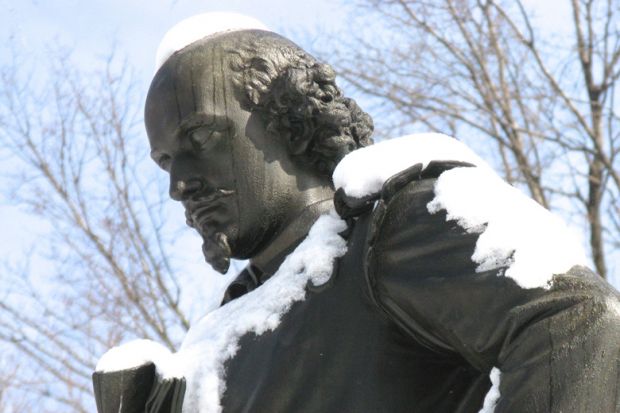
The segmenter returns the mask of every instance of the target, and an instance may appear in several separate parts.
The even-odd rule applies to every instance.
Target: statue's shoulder
[[[438,179],[443,173],[458,167],[471,166],[462,162],[440,162],[432,161],[424,168],[422,163],[416,164],[393,175],[384,182],[380,190],[362,197],[350,197],[341,189],[335,196],[336,207],[341,216],[352,221],[353,226],[366,225],[360,232],[365,233],[364,251],[362,257],[368,295],[380,311],[384,313],[419,342],[432,349],[451,347],[430,330],[417,326],[416,322],[400,319],[385,302],[407,304],[410,298],[418,298],[418,293],[424,293],[424,281],[432,277],[450,277],[457,270],[465,272],[476,272],[470,258],[476,243],[476,235],[468,234],[453,222],[447,221],[445,213],[430,213],[427,206],[435,197],[434,189]]]
[[[436,195],[435,191],[437,180],[441,174],[454,168],[471,167],[468,163],[453,161],[432,161],[424,169],[419,163],[389,178],[384,184],[380,194],[373,206],[368,235],[367,267],[370,277],[388,277],[392,274],[410,273],[415,269],[417,278],[439,273],[444,265],[458,265],[463,268],[475,266],[471,259],[477,238],[477,234],[468,233],[454,221],[446,219],[446,211],[431,211],[430,206]]]
[[[383,184],[380,190],[360,197],[351,197],[341,188],[336,192],[335,205],[338,213],[345,219],[354,219],[365,214],[369,214],[366,240],[365,266],[372,285],[379,278],[384,278],[404,272],[410,272],[419,264],[422,257],[427,268],[441,269],[442,263],[452,262],[464,267],[474,266],[470,259],[476,244],[477,235],[468,233],[453,221],[447,220],[445,211],[433,212],[429,211],[429,205],[435,198],[435,185],[441,174],[454,168],[473,167],[469,163],[457,161],[432,161],[424,167],[421,163],[415,164],[389,177]]]

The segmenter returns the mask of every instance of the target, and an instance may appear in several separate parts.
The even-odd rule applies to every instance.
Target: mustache
[[[185,209],[186,224],[195,229],[199,224],[200,219],[215,208],[217,208],[216,202],[221,199],[232,195],[236,192],[230,189],[220,188],[210,189],[206,188],[204,189],[187,200],[182,202]]]

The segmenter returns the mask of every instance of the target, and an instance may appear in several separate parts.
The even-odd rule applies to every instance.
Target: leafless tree
[[[567,22],[570,32],[553,32],[553,26],[537,19],[521,0],[362,0],[356,3],[358,16],[350,26],[371,28],[364,31],[354,30],[328,59],[334,61],[340,75],[375,105],[380,133],[385,136],[404,126],[421,126],[461,137],[488,156],[495,155],[496,164],[509,182],[522,187],[543,206],[560,211],[588,231],[591,256],[597,272],[605,277],[612,259],[610,254],[620,246],[620,165],[618,159],[620,148],[619,111],[616,103],[618,78],[620,74],[620,3],[616,0],[565,0],[572,13]]]
[[[20,367],[19,363],[6,356],[5,352],[2,353],[4,354],[0,359],[0,411],[4,413],[15,413],[31,411],[35,411],[36,409],[33,398],[29,397],[23,397],[23,395],[9,395],[15,383],[16,373]]]
[[[34,411],[88,412],[93,410],[91,375],[98,358],[109,348],[131,338],[151,338],[174,350],[189,327],[189,318],[180,305],[181,293],[168,252],[172,237],[164,219],[163,189],[145,171],[149,148],[142,132],[141,102],[127,65],[112,58],[105,62],[102,70],[86,73],[75,70],[69,55],[55,55],[36,70],[26,71],[28,65],[17,60],[2,67],[0,74],[0,132],[5,164],[9,162],[15,172],[9,181],[12,185],[12,201],[25,207],[30,214],[49,227],[31,254],[21,260],[2,261],[5,267],[0,274],[0,347],[19,361],[19,365],[9,363],[1,364],[0,377],[11,386],[1,386],[4,406],[16,405],[22,400],[36,402]]]

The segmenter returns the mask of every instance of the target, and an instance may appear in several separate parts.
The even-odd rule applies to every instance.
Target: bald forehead
[[[233,99],[247,109],[250,101],[240,86],[235,86],[232,78],[243,75],[243,83],[248,83],[248,66],[252,68],[249,73],[261,78],[249,79],[250,83],[261,84],[264,80],[262,71],[267,71],[270,75],[277,74],[290,64],[294,64],[301,54],[306,54],[290,40],[271,32],[260,30],[244,30],[221,34],[214,37],[208,37],[194,43],[171,56],[155,75],[148,94],[145,110],[145,120],[149,137],[151,141],[161,133],[172,133],[189,122],[191,127],[192,118],[201,118],[226,111],[226,103]],[[237,72],[242,69],[245,73]]]
[[[202,41],[196,43],[172,56],[160,69],[156,74],[151,84],[147,98],[145,110],[145,121],[149,138],[153,138],[162,133],[171,134],[183,127],[191,127],[193,122],[208,122],[209,117],[225,115],[228,100],[234,95],[230,66],[230,54],[225,44],[215,41]]]

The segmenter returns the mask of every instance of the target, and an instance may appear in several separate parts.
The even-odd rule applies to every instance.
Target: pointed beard
[[[223,232],[218,232],[211,236],[203,235],[203,242],[202,249],[206,262],[212,266],[214,270],[218,271],[219,273],[224,274],[227,272],[230,265],[231,250],[228,241],[228,237]]]
[[[222,274],[226,273],[230,265],[230,258],[232,253],[229,244],[227,235],[221,232],[211,233],[204,228],[201,229],[197,223],[192,218],[187,208],[185,211],[186,223],[188,226],[195,229],[203,239],[202,250],[206,262],[215,270]]]

